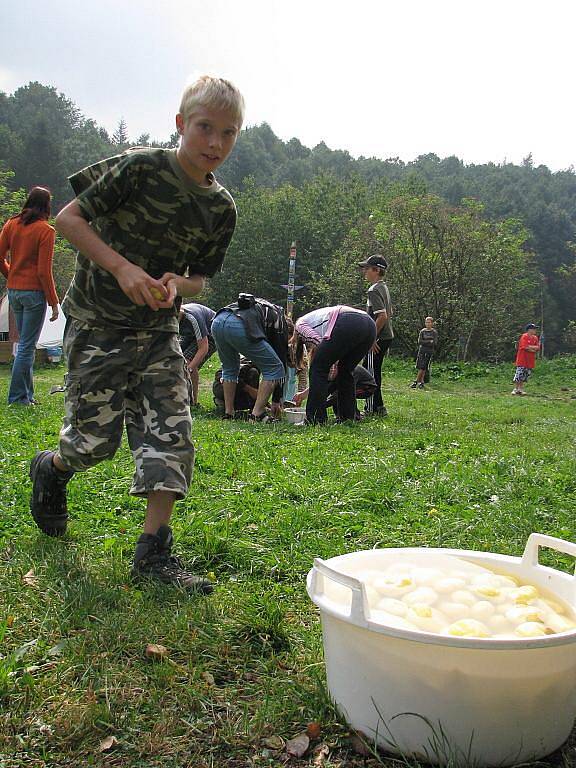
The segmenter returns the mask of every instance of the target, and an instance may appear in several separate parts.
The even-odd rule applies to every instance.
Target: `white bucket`
[[[293,407],[295,408],[285,408],[284,413],[288,422],[294,424],[302,423],[306,416],[306,408]]]
[[[534,533],[529,538],[522,558],[464,550],[405,548],[362,551],[325,560],[316,559],[307,579],[308,594],[321,611],[328,688],[335,703],[350,724],[386,750],[432,763],[479,767],[510,765],[543,757],[561,746],[570,734],[576,717],[576,630],[537,638],[507,639],[453,637],[390,627],[372,620],[363,583],[353,575],[365,570],[388,567],[400,554],[439,553],[458,557],[498,572],[507,573],[555,594],[574,608],[576,604],[576,578],[538,563],[539,547],[545,546],[576,557],[576,544]]]

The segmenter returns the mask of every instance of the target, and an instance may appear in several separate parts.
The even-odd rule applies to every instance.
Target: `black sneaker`
[[[416,381],[414,381],[410,384],[410,388],[414,388],[413,389],[418,387],[418,382]]]
[[[68,518],[66,492],[66,485],[73,475],[73,472],[63,473],[58,471],[53,463],[54,452],[46,450],[38,453],[31,462],[29,474],[33,484],[30,506],[31,513],[37,525],[45,534],[55,537],[62,536],[66,531]]]
[[[142,534],[137,542],[131,576],[135,579],[149,579],[176,586],[188,591],[204,594],[210,594],[214,588],[211,581],[187,571],[182,561],[171,553],[173,538],[171,529],[163,524],[158,530],[156,534]]]
[[[418,389],[425,389],[425,387],[424,383],[420,382],[417,386]]]

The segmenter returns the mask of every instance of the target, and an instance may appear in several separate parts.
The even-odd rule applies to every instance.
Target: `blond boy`
[[[57,451],[41,451],[31,462],[30,476],[33,482],[31,513],[39,528],[49,536],[63,535],[67,525],[66,485],[73,475],[113,456],[120,444],[124,422],[135,465],[131,494],[148,499],[144,527],[135,550],[133,576],[147,577],[195,591],[211,592],[211,582],[190,572],[171,554],[172,532],[168,525],[175,501],[186,496],[194,462],[187,379],[178,342],[178,296],[195,296],[220,268],[235,227],[236,211],[233,199],[212,175],[232,150],[243,122],[244,102],[238,90],[226,80],[204,76],[185,89],[175,123],[181,139],[178,149],[136,149],[81,171],[70,179],[77,197],[56,216],[56,228],[79,250],[75,274],[62,307],[68,319],[64,345],[68,365],[65,418]]]

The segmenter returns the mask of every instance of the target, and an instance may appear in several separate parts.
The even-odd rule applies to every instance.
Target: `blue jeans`
[[[212,322],[211,330],[222,365],[222,381],[238,382],[238,374],[240,367],[240,354],[255,364],[261,371],[263,380],[270,381],[279,381],[284,378],[285,372],[283,364],[269,343],[265,339],[254,341],[248,337],[243,321],[233,313],[229,311],[225,311],[218,314]]]
[[[14,315],[19,336],[18,349],[12,368],[11,379],[8,397],[8,402],[27,405],[34,401],[33,375],[33,368],[36,345],[43,326],[47,305],[44,293],[40,290],[28,290],[8,289],[9,305]]]

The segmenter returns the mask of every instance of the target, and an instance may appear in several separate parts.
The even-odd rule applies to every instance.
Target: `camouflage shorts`
[[[179,498],[185,497],[191,479],[194,461],[194,449],[191,437],[191,426],[189,386],[177,335],[167,332],[96,329],[69,318],[64,337],[64,350],[68,365],[66,379],[65,416],[60,438],[58,453],[64,464],[76,471],[84,470],[114,455],[120,445],[125,423],[128,440],[135,462],[135,472],[130,493],[144,497],[151,491],[171,491]]]

